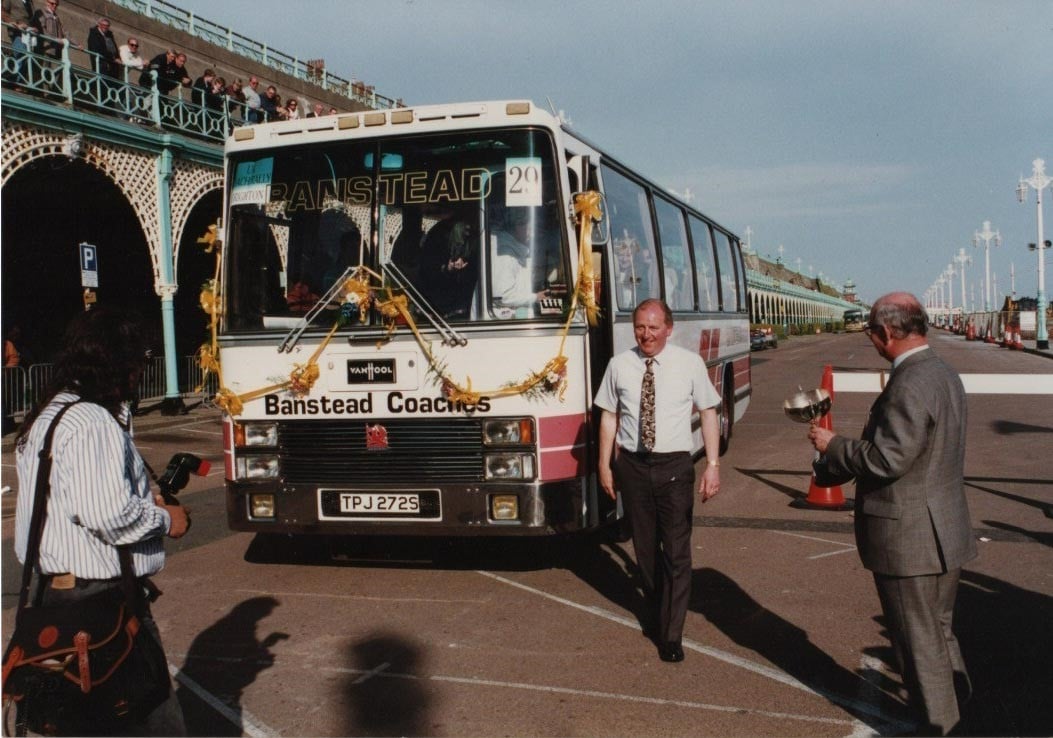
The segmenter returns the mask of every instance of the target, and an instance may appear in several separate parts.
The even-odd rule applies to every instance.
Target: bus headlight
[[[510,419],[491,419],[483,421],[482,428],[482,436],[484,445],[490,446],[509,445],[525,445],[534,443],[533,422],[531,418],[514,418]]]
[[[253,494],[249,496],[249,513],[251,518],[275,518],[275,500],[273,494]]]
[[[518,519],[518,495],[493,495],[491,498],[491,519],[505,521]]]
[[[530,453],[496,453],[484,455],[484,479],[494,481],[517,480],[533,479],[534,475],[534,456]]]
[[[277,422],[246,422],[234,424],[234,444],[241,447],[254,446],[277,446]]]
[[[236,479],[244,480],[276,479],[279,475],[279,461],[277,455],[243,456],[236,458],[235,467]]]

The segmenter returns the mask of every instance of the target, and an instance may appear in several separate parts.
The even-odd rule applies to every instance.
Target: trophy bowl
[[[827,390],[820,388],[808,391],[799,388],[798,392],[784,402],[784,411],[789,418],[797,422],[807,423],[822,417],[828,413],[831,407],[831,396]]]

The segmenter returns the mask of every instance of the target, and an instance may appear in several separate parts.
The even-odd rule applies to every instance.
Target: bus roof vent
[[[412,123],[414,119],[414,112],[410,109],[400,109],[391,111],[391,124],[399,124]]]
[[[384,112],[374,112],[372,113],[368,113],[364,115],[364,123],[366,127],[384,125],[388,119]]]
[[[358,116],[352,115],[344,115],[338,117],[338,130],[353,129],[359,127],[359,120]]]
[[[255,136],[255,130],[250,127],[239,127],[234,129],[233,136],[236,141],[240,141],[253,140]]]
[[[506,115],[522,115],[530,113],[530,102],[526,101],[520,102],[511,102],[506,104]]]

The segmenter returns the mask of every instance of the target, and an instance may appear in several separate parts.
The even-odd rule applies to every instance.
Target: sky
[[[851,278],[867,303],[894,289],[924,294],[965,249],[966,297],[972,306],[983,302],[984,246],[973,247],[973,235],[988,220],[1003,240],[989,249],[993,304],[1011,291],[1011,268],[1018,296],[1036,296],[1038,255],[1026,247],[1037,240],[1036,191],[1021,205],[1015,192],[1020,176],[1031,177],[1033,159],[1044,158],[1053,177],[1053,3],[1046,0],[879,2],[868,0],[647,0],[299,0],[171,0],[173,4],[300,59],[323,58],[332,74],[374,85],[377,92],[410,105],[525,98],[563,113],[577,133],[662,186],[688,196],[691,204],[751,242],[756,252],[786,265],[838,285]],[[1053,190],[1045,189],[1046,238],[1053,237]],[[961,276],[953,275],[953,306],[961,306]],[[1048,273],[1053,250],[1045,251]]]

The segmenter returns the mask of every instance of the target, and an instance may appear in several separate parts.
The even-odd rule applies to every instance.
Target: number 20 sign
[[[505,181],[505,205],[513,207],[532,206],[542,206],[541,159],[536,157],[525,157],[523,158],[510,158],[506,160]]]

